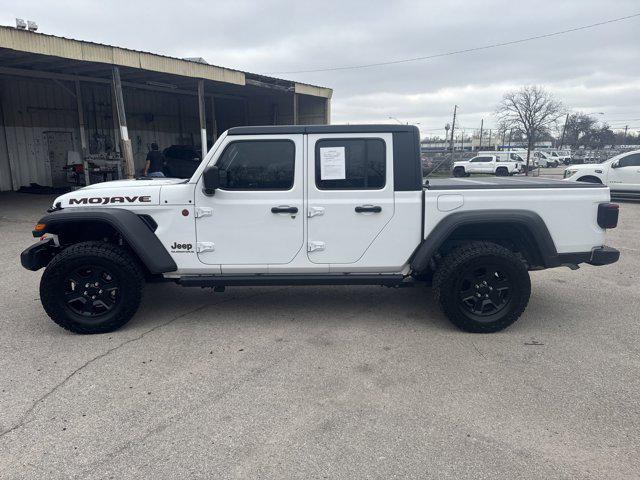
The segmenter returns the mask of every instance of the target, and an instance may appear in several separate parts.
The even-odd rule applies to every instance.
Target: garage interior
[[[206,64],[202,59],[180,59],[106,45],[75,40],[8,27],[0,27],[0,191],[20,190],[33,184],[44,187],[67,188],[112,179],[141,176],[151,143],[157,143],[162,150],[173,145],[184,145],[207,150],[222,132],[235,125],[329,124],[331,89]]]

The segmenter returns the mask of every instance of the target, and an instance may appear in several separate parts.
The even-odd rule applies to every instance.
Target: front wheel
[[[453,173],[455,178],[456,177],[464,177],[466,172],[465,171],[464,167],[455,167]]]
[[[434,275],[433,282],[434,295],[444,312],[452,323],[464,331],[476,333],[488,333],[500,331],[512,324],[519,318],[528,304],[531,288],[529,275],[526,267],[521,258],[508,249],[494,243],[477,241],[460,246],[444,257]]]
[[[40,295],[42,304],[46,312],[55,323],[70,331],[83,334],[104,333],[118,329],[130,320],[139,307],[145,279],[138,263],[129,253],[119,246],[103,242],[91,241],[75,244],[65,249],[52,260],[46,268],[40,282]]]

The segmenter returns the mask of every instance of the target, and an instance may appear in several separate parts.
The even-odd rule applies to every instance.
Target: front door
[[[202,178],[198,183],[195,194],[197,250],[200,261],[207,264],[220,265],[223,273],[241,272],[250,265],[266,265],[264,269],[254,268],[250,271],[265,271],[267,264],[286,264],[292,261],[303,246],[304,236],[304,198],[303,135],[263,135],[258,140],[254,137],[232,136],[227,138],[210,163],[217,165],[221,174],[221,185],[211,197],[202,192]]]
[[[394,214],[393,164],[392,159],[392,134],[313,134],[308,136],[307,214],[308,218],[308,257],[311,262],[334,265],[355,263],[360,259]]]
[[[640,191],[640,153],[632,153],[619,159],[617,168],[609,168],[608,181],[611,190],[618,191],[631,191],[635,192]]]

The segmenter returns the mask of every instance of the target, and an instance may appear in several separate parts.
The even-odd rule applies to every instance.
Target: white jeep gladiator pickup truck
[[[491,154],[480,152],[478,155],[466,161],[462,161],[454,162],[453,173],[455,177],[460,177],[469,176],[474,173],[484,173],[493,174],[499,176],[509,176],[524,171],[524,164],[521,158],[517,154],[508,152],[503,153],[491,153]]]
[[[32,233],[41,240],[21,254],[22,266],[34,271],[46,266],[40,282],[40,297],[46,313],[59,325],[76,333],[97,333],[115,330],[128,322],[138,309],[145,280],[168,280],[184,286],[211,287],[218,292],[229,286],[302,285],[377,285],[399,287],[432,284],[435,296],[448,318],[461,329],[473,332],[496,332],[513,323],[523,312],[531,295],[528,271],[584,263],[603,265],[618,261],[619,251],[604,245],[605,229],[617,226],[618,210],[604,185],[523,178],[439,179],[423,184],[418,129],[412,126],[368,125],[233,127],[219,138],[190,179],[135,179],[95,184],[58,197],[49,213],[39,220]]]

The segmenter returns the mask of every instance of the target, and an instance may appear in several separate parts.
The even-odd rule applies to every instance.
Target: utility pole
[[[559,148],[561,150],[564,142],[566,129],[569,117],[569,113],[567,113],[566,116],[564,125],[562,133],[561,140]]]
[[[480,132],[479,145],[478,150],[480,150],[482,149],[483,133],[483,119],[482,117],[481,122]]]
[[[491,141],[492,129],[490,129],[489,132],[489,145],[488,145],[491,150]]]
[[[454,148],[454,137],[455,125],[457,110],[457,105],[454,105],[453,119],[451,129],[451,141],[450,146],[451,150],[452,160],[453,162]]]
[[[626,143],[628,127],[628,125],[625,125],[623,141],[623,145],[627,144]]]

